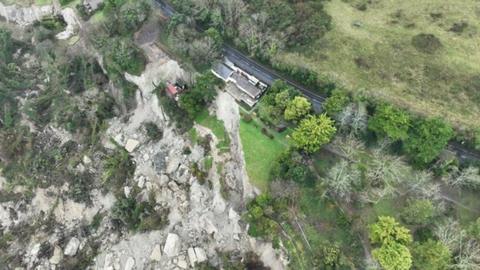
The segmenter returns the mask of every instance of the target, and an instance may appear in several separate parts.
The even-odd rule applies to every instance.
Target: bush
[[[247,122],[245,123],[250,123],[253,119],[254,118],[250,115],[252,114],[247,113],[243,113],[243,111],[241,114],[243,121]],[[480,145],[479,146],[480,148]]]
[[[157,141],[163,138],[163,131],[153,122],[147,122],[143,124],[148,138],[153,141]]]
[[[114,188],[118,190],[122,188],[128,179],[132,178],[134,174],[136,166],[132,158],[126,150],[122,148],[117,146],[117,149],[105,159],[104,164],[104,171],[102,177],[104,182],[110,185],[113,185]]]
[[[336,90],[333,90],[331,95],[327,98],[323,105],[324,111],[331,117],[335,117],[338,113],[342,112],[345,107],[347,106],[350,101],[350,97],[348,95],[345,91],[338,89],[334,89]]]
[[[408,203],[408,204],[403,210],[401,215],[403,220],[408,224],[425,225],[431,222],[433,218],[435,213],[435,209],[431,201],[427,200],[415,200]]]
[[[440,41],[437,37],[432,34],[428,34],[422,33],[417,35],[412,38],[412,45],[419,51],[425,53],[432,54],[442,47],[442,45]]]
[[[419,166],[425,166],[435,159],[445,147],[454,134],[452,127],[440,119],[437,118],[433,119],[418,119],[414,122],[412,127],[409,132],[409,136],[404,141],[404,148],[415,164]]]

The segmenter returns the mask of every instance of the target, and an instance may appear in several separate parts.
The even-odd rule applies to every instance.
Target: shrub
[[[432,219],[435,213],[435,209],[431,201],[427,200],[415,200],[409,202],[407,206],[403,210],[401,216],[404,221],[409,224],[425,225],[429,223]]]
[[[442,47],[442,45],[440,41],[437,37],[432,34],[428,34],[422,33],[417,35],[412,38],[412,45],[419,51],[425,53],[432,54]]]
[[[336,130],[334,126],[334,121],[325,114],[320,115],[308,117],[300,122],[299,126],[296,128],[292,134],[292,138],[295,145],[299,148],[309,153],[313,153],[320,149],[321,146],[329,142],[335,134]]]
[[[343,111],[343,110],[347,105],[350,101],[350,98],[345,91],[338,89],[334,89],[332,93],[326,100],[323,104],[324,111],[331,117],[335,116],[339,113]]]
[[[409,136],[404,141],[404,149],[412,159],[414,163],[420,166],[424,166],[434,160],[445,147],[454,134],[452,127],[441,120],[441,119],[436,118],[434,119],[419,119],[415,121],[409,132]]]
[[[153,122],[147,122],[143,124],[148,138],[153,141],[157,141],[163,138],[163,131]]]
[[[122,188],[125,183],[128,179],[132,178],[134,174],[136,166],[132,158],[126,150],[122,148],[117,146],[117,149],[105,159],[104,164],[104,171],[102,177],[105,183],[112,185],[114,188],[118,189]]]
[[[413,269],[420,270],[441,270],[448,269],[450,265],[451,261],[451,254],[448,248],[440,242],[429,239],[426,242],[414,245],[412,250],[413,260]]]
[[[378,105],[373,116],[369,119],[368,124],[368,128],[373,131],[380,136],[386,136],[394,141],[407,139],[408,135],[408,131],[411,124],[411,120],[409,115],[407,112],[397,109],[390,105],[386,104]]]

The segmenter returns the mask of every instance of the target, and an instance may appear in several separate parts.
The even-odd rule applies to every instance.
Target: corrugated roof
[[[257,98],[262,92],[262,90],[255,86],[250,83],[247,78],[243,76],[238,73],[234,72],[230,77],[233,82],[235,82],[240,89],[249,95],[253,98]]]

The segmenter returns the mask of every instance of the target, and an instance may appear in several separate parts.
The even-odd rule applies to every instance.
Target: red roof
[[[177,88],[175,88],[177,87],[169,83],[167,86],[166,90],[167,92],[168,93],[173,96],[177,94],[178,92]]]

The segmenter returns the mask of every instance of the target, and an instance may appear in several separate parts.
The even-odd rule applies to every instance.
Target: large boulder
[[[78,238],[74,237],[72,237],[69,241],[66,247],[65,246],[64,255],[67,256],[75,256],[77,252],[80,245],[80,241]]]
[[[164,252],[167,256],[172,257],[176,256],[179,253],[181,245],[180,239],[178,235],[173,233],[169,233],[166,240],[164,248]]]

